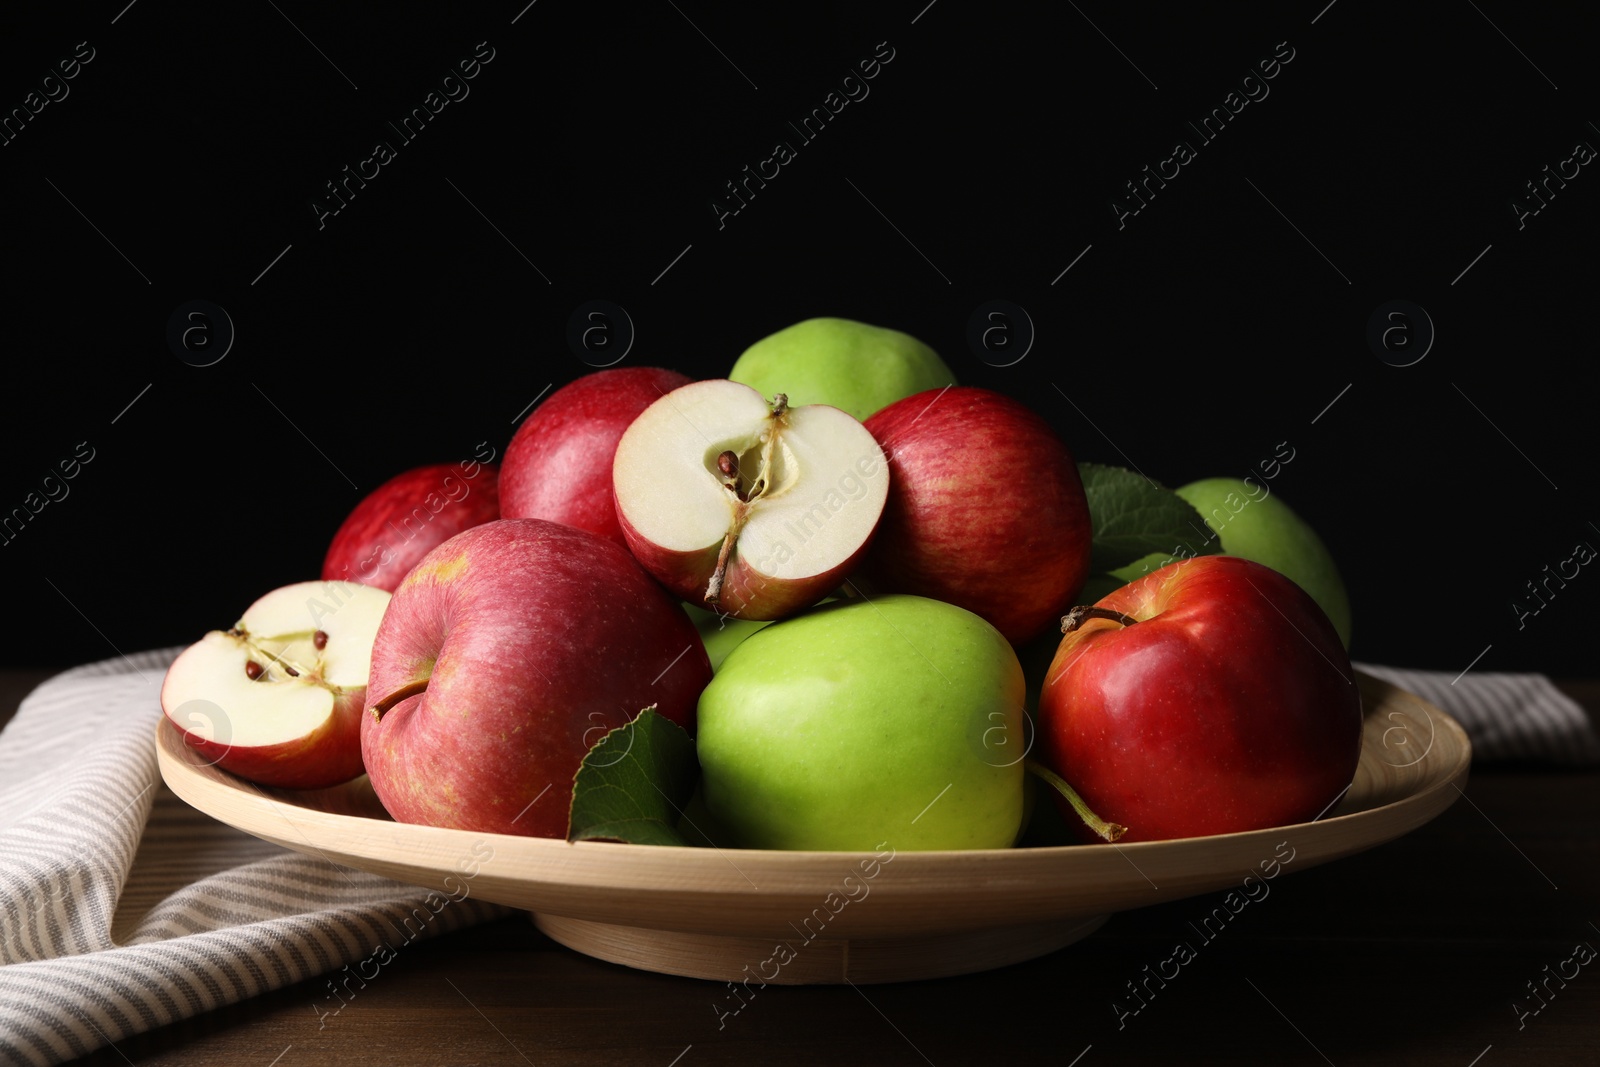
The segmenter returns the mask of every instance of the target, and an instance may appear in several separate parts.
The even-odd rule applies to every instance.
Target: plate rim
[[[1292,841],[1309,853],[1282,869],[1296,872],[1389,842],[1430,821],[1452,804],[1470,770],[1472,742],[1459,722],[1435,705],[1392,683],[1358,671],[1358,680],[1376,696],[1370,709],[1364,699],[1363,764],[1371,757],[1370,724],[1378,709],[1401,698],[1415,703],[1453,740],[1455,759],[1430,771],[1415,790],[1376,806],[1304,822],[1223,834],[1124,844],[1096,843],[965,850],[813,851],[649,845],[533,837],[408,824],[289,803],[230,773],[203,763],[163,714],[157,724],[158,763],[163,780],[183,801],[227,825],[294,850],[435,891],[452,868],[427,860],[428,853],[463,856],[487,842],[493,858],[509,853],[509,861],[496,872],[488,862],[474,887],[482,899],[566,918],[691,931],[738,933],[762,925],[750,916],[673,915],[651,911],[650,900],[673,901],[692,910],[721,902],[736,914],[740,900],[772,915],[810,901],[852,871],[875,859],[894,872],[872,886],[906,902],[933,902],[942,889],[929,873],[949,875],[953,894],[992,901],[1026,897],[1034,914],[1060,918],[1132,909],[1201,894],[1235,883],[1252,866],[1208,866],[1189,873],[1183,862],[1206,855],[1217,858],[1260,855],[1264,870],[1274,840]],[[1067,873],[1104,883],[1098,896],[1075,884],[1056,904],[1043,899],[1044,883]],[[316,828],[354,835],[354,848],[319,845],[301,831]],[[785,879],[785,884],[761,890],[740,865]],[[263,828],[274,818],[288,822],[302,839]],[[902,916],[877,923],[895,931],[913,920]],[[229,800],[221,805],[208,802],[224,786]],[[1112,894],[1117,885],[1138,890],[1138,896]],[[1154,870],[1167,888],[1156,889],[1146,870]],[[627,894],[645,894],[649,899],[628,904]],[[241,803],[255,818],[236,817]],[[1004,916],[980,925],[1006,925]]]

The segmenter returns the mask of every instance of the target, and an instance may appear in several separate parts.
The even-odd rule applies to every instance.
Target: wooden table
[[[1600,944],[1600,771],[1475,769],[1466,798],[1416,833],[1375,850],[1282,880],[1209,942],[1190,927],[1221,900],[1207,896],[1117,915],[1097,935],[1053,955],[987,974],[894,986],[765,988],[718,1027],[725,986],[629,970],[587,958],[555,945],[518,917],[407,948],[339,1014],[318,1022],[324,982],[313,980],[119,1043],[79,1062],[286,1067],[326,1064],[676,1064],[988,1064],[1023,1057],[1061,1065],[1208,1063],[1474,1065],[1600,1063],[1600,964],[1579,966],[1574,946]],[[38,674],[0,671],[0,707],[8,710]],[[1198,951],[1165,985],[1151,978],[1182,939]],[[1600,681],[1564,685],[1594,713],[1600,705]],[[1138,984],[1144,1007],[1128,990]]]

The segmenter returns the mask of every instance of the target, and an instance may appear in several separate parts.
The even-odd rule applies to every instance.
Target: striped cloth
[[[1538,674],[1481,672],[1454,677],[1444,673],[1356,663],[1358,669],[1404,689],[1443,709],[1460,723],[1472,741],[1474,763],[1522,760],[1573,766],[1600,765],[1600,738],[1583,708],[1555,687],[1548,677]]]
[[[429,908],[426,891],[279,848],[216,822],[184,805],[159,782],[154,743],[161,678],[177,648],[96,663],[55,676],[31,694],[0,736],[0,1064],[54,1065],[130,1035],[354,964],[367,978],[411,941],[508,914],[510,910],[467,897]],[[307,1006],[324,1027],[337,1026],[337,1012],[365,983],[353,971],[327,990],[317,988]]]
[[[0,737],[0,1063],[37,1065],[59,1063],[124,1037],[309,978],[345,969],[307,1004],[323,1027],[336,1026],[341,1008],[408,942],[511,913],[469,897],[429,909],[424,891],[283,849],[233,830],[185,806],[159,782],[153,739],[161,677],[177,648],[83,666],[53,678],[30,695]],[[1537,759],[1561,763],[1600,763],[1600,743],[1582,710],[1539,675],[1480,674],[1451,681],[1443,674],[1358,664],[1361,669],[1416,693],[1457,717],[1474,740],[1476,760]]]

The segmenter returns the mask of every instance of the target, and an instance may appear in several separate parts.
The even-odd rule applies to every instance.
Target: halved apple
[[[722,378],[683,385],[658,399],[631,423],[618,445],[613,467],[613,486],[619,522],[631,551],[648,572],[684,599],[742,619],[778,619],[813,604],[835,590],[864,553],[883,512],[889,481],[887,458],[869,431],[849,413],[823,404],[790,408],[781,393],[770,403],[750,387]]]
[[[270,592],[253,603],[231,630],[211,632],[180,654],[168,669],[160,695],[164,713],[185,735],[187,742],[217,766],[260,784],[297,788],[318,788],[339,784],[363,774],[360,728],[374,638],[390,599],[388,591],[353,583],[327,581],[295,583]]]

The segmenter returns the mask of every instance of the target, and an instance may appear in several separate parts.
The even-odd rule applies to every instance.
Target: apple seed
[[[328,638],[326,632],[319,629],[313,633],[313,643],[315,648],[319,651],[326,649]]]
[[[246,662],[245,671],[247,677],[252,680],[258,679],[262,674],[264,670],[261,664],[252,660]]]

